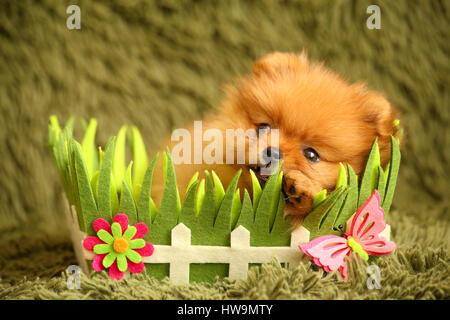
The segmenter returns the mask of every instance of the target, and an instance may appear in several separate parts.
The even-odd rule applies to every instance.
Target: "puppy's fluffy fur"
[[[311,210],[313,198],[322,188],[331,192],[335,186],[340,162],[350,164],[359,176],[364,166],[374,138],[378,137],[382,166],[389,162],[390,150],[389,136],[395,134],[394,120],[398,117],[396,111],[381,94],[368,90],[363,83],[350,84],[322,65],[309,62],[305,54],[298,55],[281,53],[272,53],[255,62],[252,69],[252,75],[240,79],[236,86],[229,86],[226,91],[226,97],[219,108],[203,120],[203,130],[213,128],[221,130],[225,138],[225,129],[256,129],[262,124],[279,130],[279,148],[282,153],[284,178],[283,189],[287,199],[286,214],[294,216],[297,224]],[[241,191],[245,188],[251,193],[251,181],[248,169],[253,166],[247,164],[176,165],[177,182],[180,188],[180,194],[184,195],[185,189],[194,173],[214,170],[219,176],[226,187],[238,169],[243,169],[239,185]],[[158,168],[155,173],[151,196],[159,204],[163,188],[162,170]],[[312,161],[305,156],[305,150],[312,150],[317,153],[320,161]],[[247,138],[245,147],[248,152],[257,144]],[[234,142],[227,141],[224,147],[224,157],[228,148],[235,148]],[[175,143],[170,141],[166,144],[171,148]],[[188,128],[193,138],[192,126]]]

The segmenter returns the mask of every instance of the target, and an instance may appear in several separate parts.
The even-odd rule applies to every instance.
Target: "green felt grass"
[[[130,129],[132,158],[125,172],[112,169],[127,167],[115,161],[125,161],[126,143],[120,143],[120,147],[116,148],[116,141],[127,132],[126,127],[122,127],[117,136],[111,138],[103,154],[80,153],[80,148],[75,139],[62,131],[52,115],[49,127],[49,143],[61,176],[70,175],[70,163],[75,163],[75,172],[65,191],[75,197],[69,204],[76,206],[81,229],[89,234],[93,233],[91,222],[100,216],[110,222],[117,213],[124,213],[128,215],[130,223],[146,222],[150,228],[149,239],[154,244],[167,245],[171,243],[171,231],[174,226],[181,222],[192,230],[192,244],[197,245],[212,245],[225,246],[229,245],[231,231],[240,224],[250,231],[250,241],[253,246],[273,246],[290,244],[290,224],[283,214],[285,205],[281,191],[282,180],[281,163],[262,189],[253,172],[251,172],[254,196],[252,208],[244,207],[236,188],[241,172],[237,173],[225,192],[219,177],[214,173],[205,172],[207,177],[198,183],[195,175],[189,184],[187,200],[181,204],[174,167],[169,150],[163,153],[164,171],[164,190],[160,206],[152,212],[150,182],[158,155],[148,165],[147,152],[139,131],[135,126]],[[400,154],[398,140],[391,136],[391,160],[387,165],[386,176],[380,165],[380,154],[376,138],[373,143],[362,176],[359,180],[351,167],[340,164],[335,191],[328,196],[321,191],[315,198],[314,209],[305,218],[303,224],[310,232],[310,240],[322,235],[339,234],[334,228],[345,223],[369,197],[376,188],[379,192],[382,206],[387,217],[394,192],[400,163]],[[96,120],[92,118],[85,128],[81,150],[97,150],[97,146],[86,144],[87,140],[92,144],[95,139]],[[58,150],[70,145],[67,165],[58,155]],[[112,181],[118,182],[120,177],[123,181],[119,193],[112,185]],[[192,280],[205,281],[204,277],[191,277]],[[161,279],[169,274],[162,274],[158,272],[157,277]],[[147,272],[153,276],[153,271],[150,265]],[[93,173],[101,162],[99,173]],[[144,205],[137,210],[140,200]],[[198,265],[199,276],[203,265]],[[117,209],[117,198],[121,198]],[[123,157],[117,154],[122,151]]]

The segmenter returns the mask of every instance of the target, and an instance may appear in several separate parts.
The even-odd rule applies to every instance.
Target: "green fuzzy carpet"
[[[0,299],[282,299],[450,299],[449,204],[450,122],[449,59],[450,1],[444,1],[215,1],[167,1],[163,4],[136,0],[110,1],[10,1],[0,0]],[[120,282],[108,279],[104,273],[90,279],[83,276],[80,290],[67,290],[64,270],[76,261],[63,217],[62,185],[47,148],[47,127],[49,115],[55,114],[64,121],[71,115],[84,118],[95,117],[99,122],[98,143],[102,145],[124,124],[137,124],[151,152],[173,128],[199,117],[223,98],[222,85],[238,75],[250,73],[252,61],[273,50],[299,52],[305,47],[313,61],[321,60],[350,80],[366,80],[371,87],[383,92],[401,112],[406,134],[398,187],[389,219],[398,248],[392,255],[376,260],[381,272],[381,289],[368,290],[366,264],[355,260],[350,266],[350,281],[340,281],[335,273],[326,276],[304,264],[291,272],[273,263],[250,271],[247,281],[218,280],[213,284],[172,285],[168,280],[158,281],[140,275]],[[381,30],[366,29],[366,6],[376,3],[381,7]],[[80,4],[82,29],[69,31],[66,27],[67,5]]]

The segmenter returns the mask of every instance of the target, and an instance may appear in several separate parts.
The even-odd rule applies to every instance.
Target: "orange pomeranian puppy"
[[[398,118],[396,111],[381,94],[368,90],[364,84],[349,84],[339,76],[322,65],[309,62],[305,54],[298,55],[281,53],[272,53],[255,62],[252,69],[252,75],[240,79],[236,86],[227,88],[223,103],[201,122],[201,132],[193,125],[172,135],[168,145],[174,159],[177,181],[182,197],[194,173],[214,170],[226,187],[239,169],[243,169],[239,184],[241,192],[245,188],[252,193],[250,169],[254,170],[262,185],[271,173],[266,169],[282,159],[283,189],[286,200],[285,214],[293,216],[296,226],[311,209],[314,196],[324,188],[330,193],[335,187],[340,163],[348,163],[359,176],[365,165],[373,140],[378,137],[382,166],[390,160],[390,136],[395,134],[394,120]],[[162,169],[156,168],[151,193],[155,203],[159,203],[163,189]],[[209,155],[209,159],[204,158],[205,154]]]

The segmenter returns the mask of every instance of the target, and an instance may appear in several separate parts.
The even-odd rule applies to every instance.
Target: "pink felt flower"
[[[123,276],[125,271],[128,270],[133,273],[141,273],[144,269],[144,264],[141,257],[152,256],[154,249],[153,245],[142,239],[148,231],[148,227],[143,223],[138,223],[133,226],[128,226],[128,217],[124,214],[120,213],[115,216],[111,225],[105,219],[99,218],[94,221],[93,227],[98,236],[89,236],[84,239],[83,245],[86,250],[92,251],[96,254],[92,262],[92,268],[96,271],[100,271],[105,268],[109,268],[109,276],[114,279],[120,280]]]

